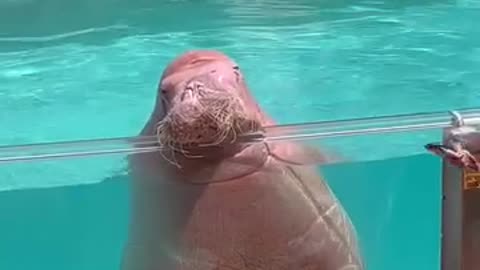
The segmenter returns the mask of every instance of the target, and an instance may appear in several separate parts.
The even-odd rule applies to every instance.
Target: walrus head
[[[176,58],[165,70],[159,85],[159,101],[163,111],[162,116],[156,124],[156,134],[160,144],[173,150],[178,150],[183,152],[200,147],[223,146],[235,143],[242,134],[258,131],[263,123],[259,107],[250,94],[245,84],[242,74],[238,65],[224,54],[214,51],[191,51]]]

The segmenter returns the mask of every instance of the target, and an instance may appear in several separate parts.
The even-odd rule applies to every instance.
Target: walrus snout
[[[167,70],[162,77],[159,88],[165,110],[165,114],[156,125],[157,136],[162,145],[171,145],[184,147],[186,145],[207,144],[218,145],[235,141],[239,135],[255,131],[261,126],[261,120],[255,106],[251,106],[253,102],[250,98],[238,67],[226,57],[218,58],[194,59],[180,64],[180,59],[173,63],[173,67]]]
[[[172,144],[177,145],[207,144],[216,145],[235,140],[237,135],[256,129],[260,125],[254,115],[250,115],[242,100],[230,91],[211,89],[207,87],[201,82],[196,81],[188,84],[174,99],[166,115],[157,125],[157,135],[164,145]]]

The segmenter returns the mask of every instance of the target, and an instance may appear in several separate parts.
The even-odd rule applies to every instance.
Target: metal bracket
[[[452,116],[452,120],[451,120],[453,128],[458,128],[464,126],[465,124],[464,120],[460,113],[456,111],[449,111],[449,112]]]

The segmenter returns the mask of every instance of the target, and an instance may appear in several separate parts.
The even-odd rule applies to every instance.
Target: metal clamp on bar
[[[449,111],[449,115],[450,113],[452,116],[452,121],[451,119],[452,124],[453,125],[451,126],[456,128],[464,126],[465,123],[463,118],[461,114],[457,111]]]

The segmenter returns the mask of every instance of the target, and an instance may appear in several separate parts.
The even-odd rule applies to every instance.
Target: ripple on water
[[[166,63],[179,53],[192,48],[213,48],[223,50],[239,62],[249,84],[262,106],[282,123],[443,110],[479,105],[480,101],[478,93],[480,62],[480,30],[475,24],[480,12],[473,1],[452,2],[448,1],[402,1],[396,4],[390,1],[301,1],[294,4],[289,1],[209,1],[204,8],[194,5],[196,11],[180,17],[173,13],[190,5],[189,1],[171,2],[150,6],[143,2],[141,7],[122,5],[110,12],[124,15],[121,20],[104,21],[106,26],[86,27],[60,32],[49,35],[1,35],[0,40],[0,134],[0,144],[125,136],[136,135],[151,111],[155,98],[158,79]],[[385,138],[382,148],[372,152],[372,141],[356,139],[350,143],[332,143],[353,157],[365,158],[367,151],[372,159],[423,152],[424,135],[409,135],[401,138],[402,147],[398,147],[399,137]],[[49,22],[55,22],[55,17],[44,17]]]

